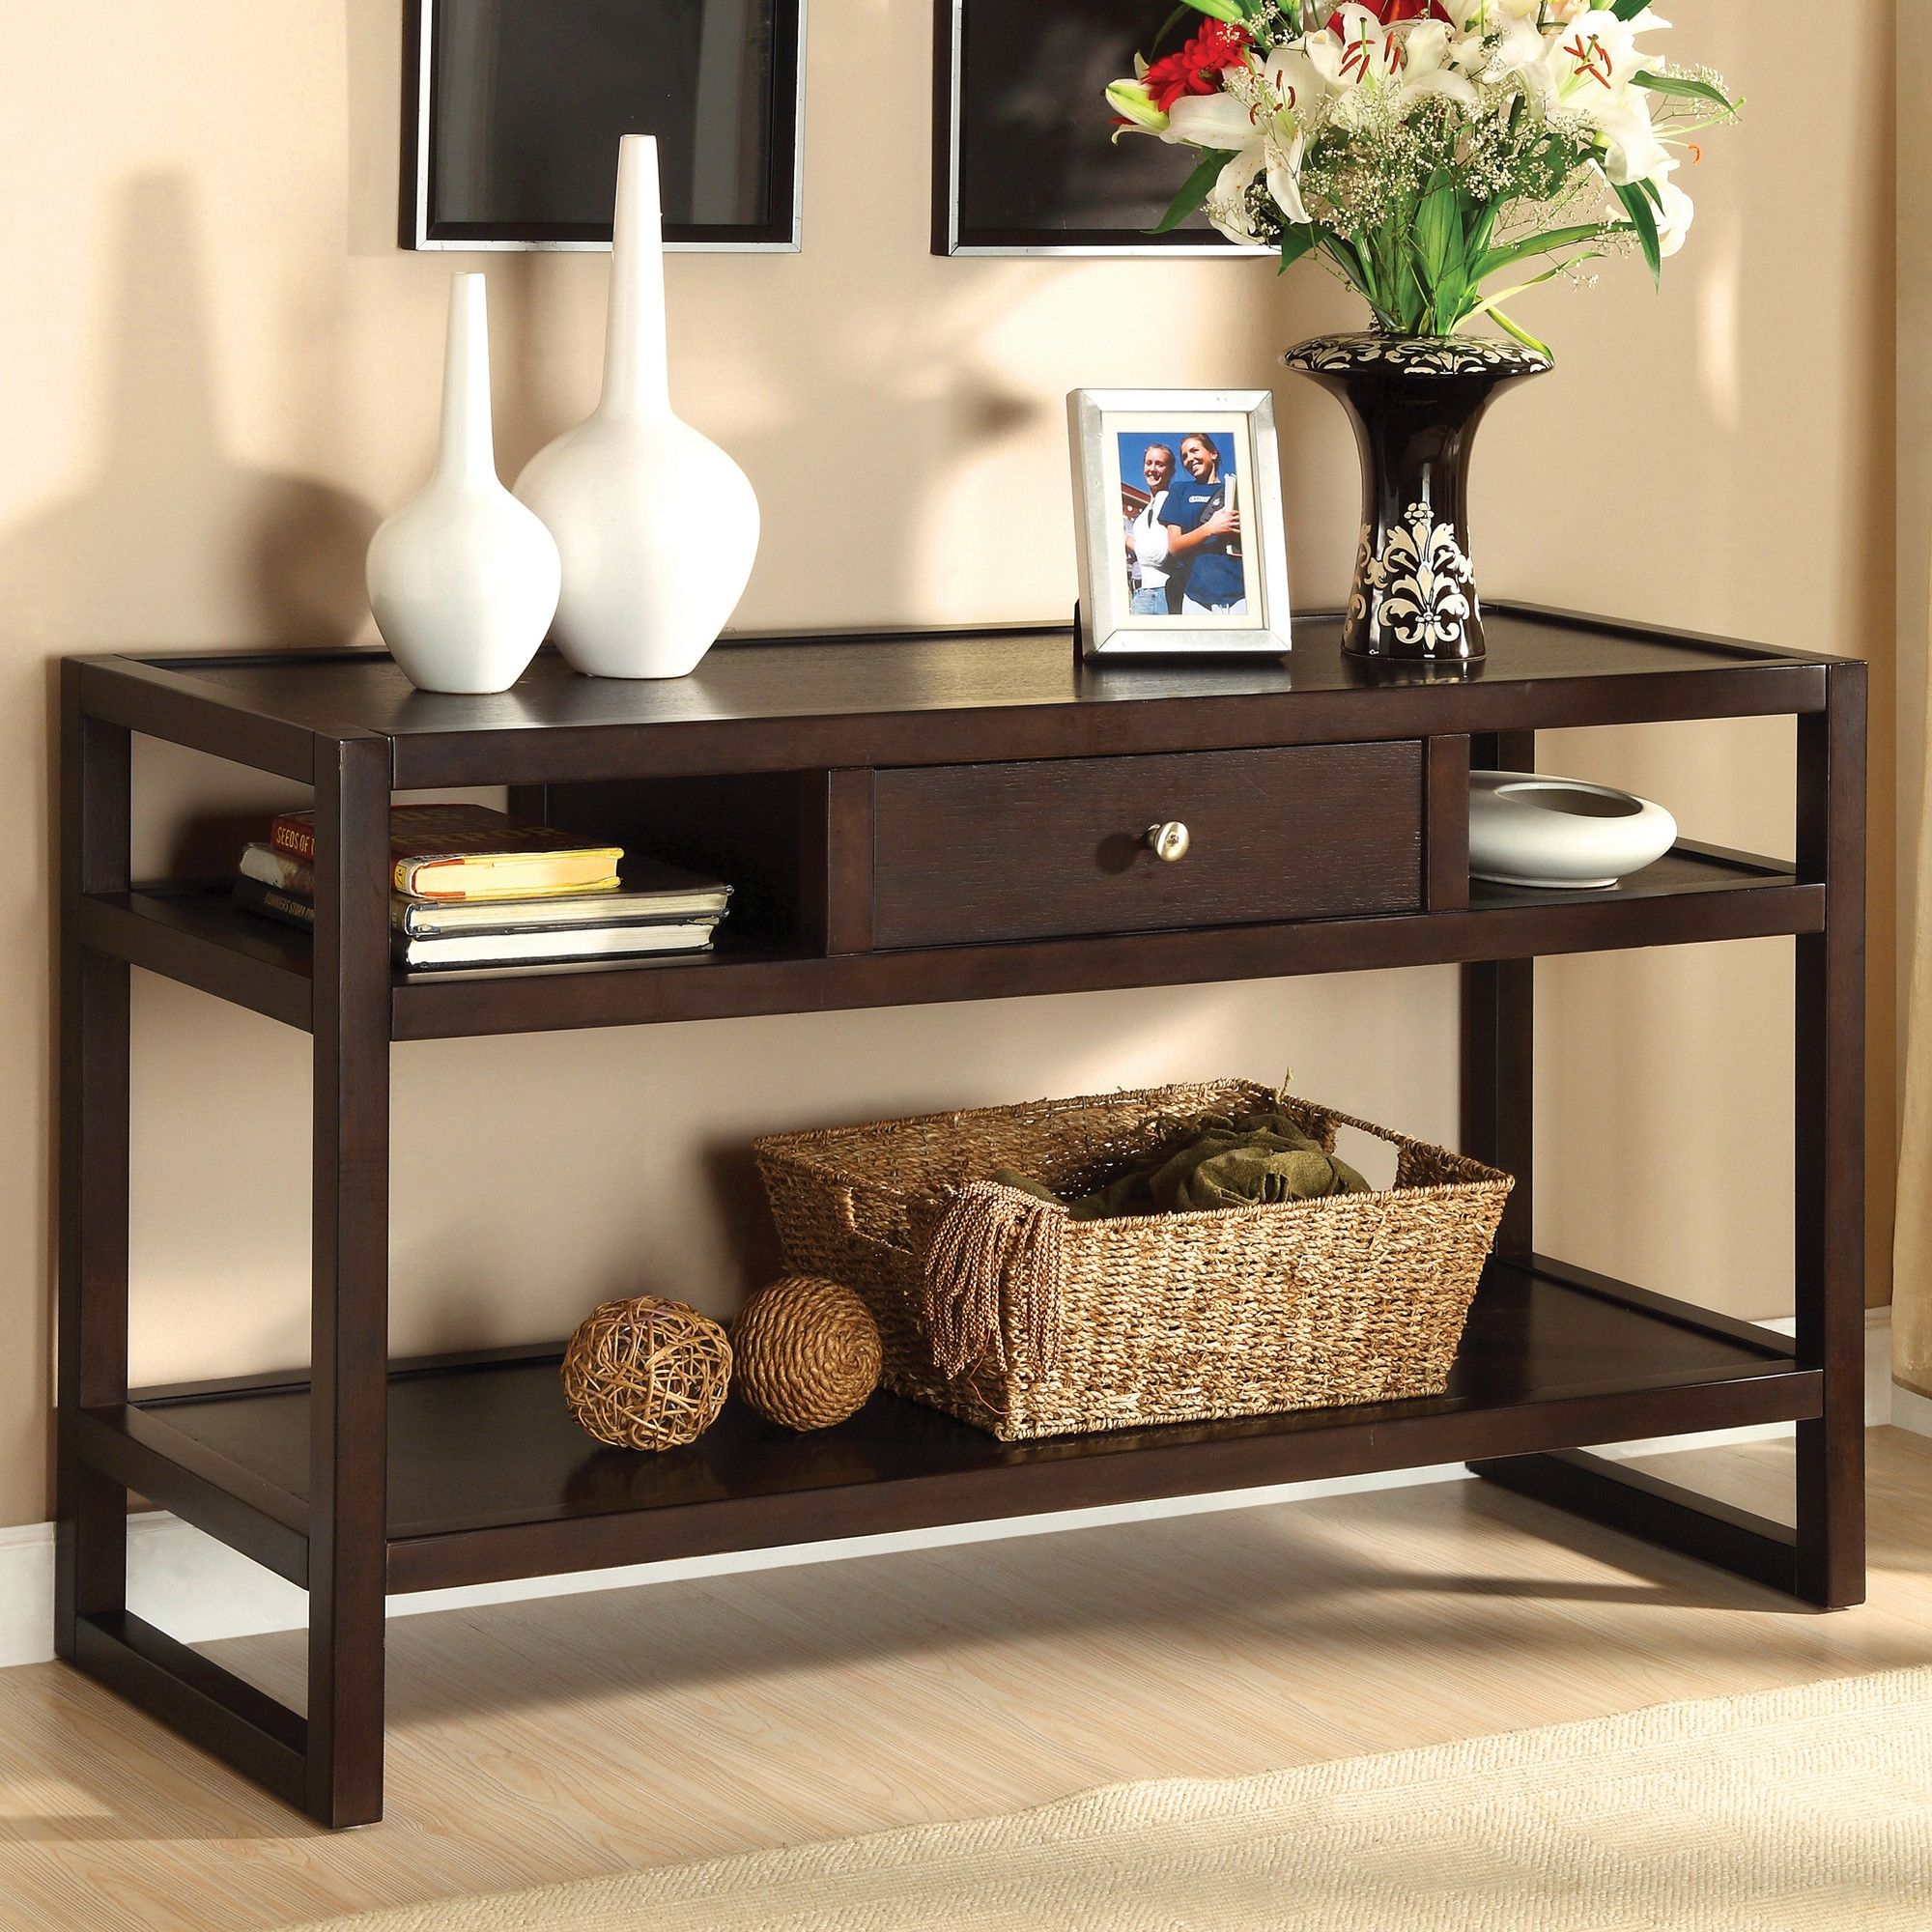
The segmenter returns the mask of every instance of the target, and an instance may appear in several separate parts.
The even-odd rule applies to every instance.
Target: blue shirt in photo
[[[1232,607],[1247,595],[1242,560],[1229,554],[1230,539],[1224,536],[1215,538],[1178,566],[1184,573],[1183,593],[1187,599],[1211,609]],[[1186,535],[1216,515],[1226,504],[1226,478],[1209,483],[1199,482],[1182,472],[1170,485],[1161,519],[1166,526]]]

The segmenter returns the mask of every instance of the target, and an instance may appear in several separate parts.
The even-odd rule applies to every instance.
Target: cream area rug
[[[887,1833],[329,1922],[340,1932],[1769,1932],[1932,1927],[1932,1668],[1658,1708],[1621,1717],[1225,1781],[1177,1780],[1119,1786],[1019,1814]]]

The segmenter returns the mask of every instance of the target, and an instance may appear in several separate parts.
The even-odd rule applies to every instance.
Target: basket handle
[[[924,1324],[932,1342],[935,1364],[948,1378],[965,1375],[991,1352],[1005,1371],[1041,1375],[1053,1366],[1059,1334],[1063,1247],[1067,1212],[995,1182],[974,1181],[947,1193],[945,1210],[927,1241],[923,1268]]]
[[[843,1230],[861,1241],[904,1255],[912,1253],[911,1237],[902,1206],[891,1196],[849,1185],[840,1185],[834,1190],[835,1208]]]

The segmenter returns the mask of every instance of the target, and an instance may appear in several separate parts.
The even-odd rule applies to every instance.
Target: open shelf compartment
[[[394,974],[390,986],[392,1038],[444,1037],[954,1000],[1515,957],[1805,933],[1821,928],[1824,894],[1777,860],[1685,844],[1622,887],[1600,892],[1549,892],[1474,884],[1469,909],[1101,937],[837,955],[723,925],[714,952],[531,969]],[[81,914],[87,944],[112,955],[300,1028],[310,1024],[313,947],[307,936],[233,906],[226,882],[200,881],[85,895]]]

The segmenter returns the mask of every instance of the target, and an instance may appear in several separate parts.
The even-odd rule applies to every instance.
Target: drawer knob
[[[1177,820],[1150,826],[1144,836],[1145,842],[1160,861],[1171,864],[1178,863],[1187,855],[1191,844],[1191,836],[1186,825]]]

